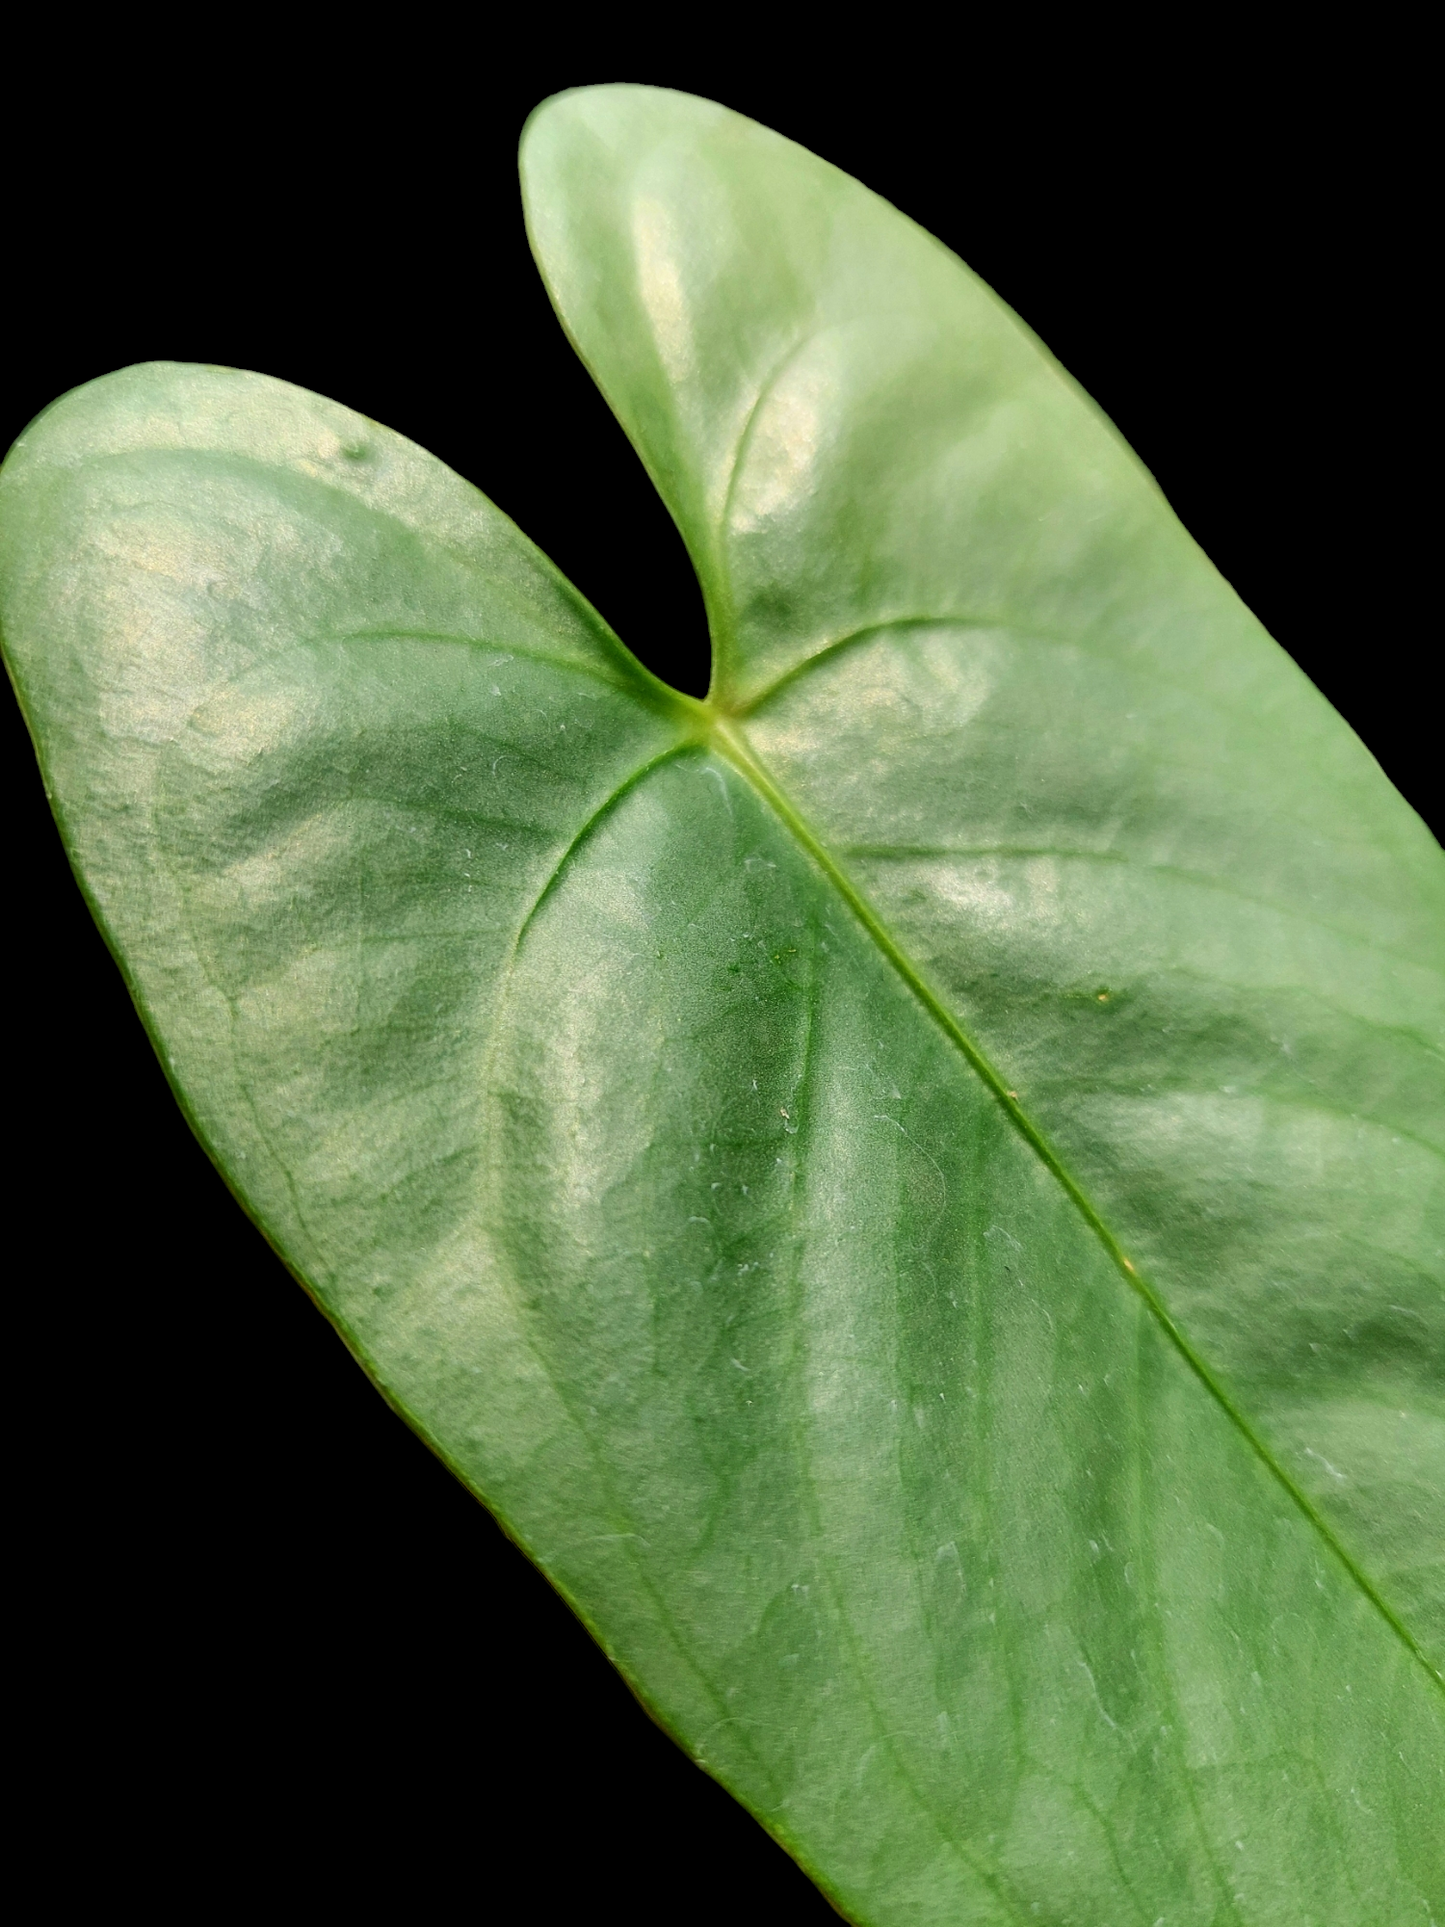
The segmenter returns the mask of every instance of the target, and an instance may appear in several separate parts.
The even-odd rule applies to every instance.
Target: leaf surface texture
[[[1237,601],[1112,429],[1004,306],[936,242],[835,168],[720,107],[642,88],[562,95],[529,124],[522,166],[532,244],[564,324],[646,462],[694,555],[715,639],[715,687],[704,705],[665,690],[486,498],[401,437],[261,375],[155,363],[65,396],[20,439],[0,479],[0,621],[70,851],[184,1105],[234,1189],[394,1403],[521,1540],[667,1727],[795,1852],[849,1918],[874,1924],[1428,1921],[1441,1911],[1445,1501],[1440,1202],[1443,876],[1437,847],[1355,738]]]

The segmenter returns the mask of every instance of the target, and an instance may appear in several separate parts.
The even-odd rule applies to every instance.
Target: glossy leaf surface
[[[563,320],[653,473],[695,556],[715,639],[715,690],[703,706],[658,686],[504,517],[422,451],[340,407],[255,375],[159,364],[107,378],[58,402],[17,444],[0,483],[0,621],[76,864],[196,1127],[246,1204],[382,1386],[572,1600],[659,1718],[791,1847],[852,1919],[881,1923],[1426,1921],[1439,1913],[1445,1476],[1439,1202],[1442,874],[1437,848],[1355,739],[1237,602],[1111,430],[1010,314],[952,256],[857,184],[762,128],[687,97],[620,87],[561,97],[534,117],[522,154],[533,245]]]

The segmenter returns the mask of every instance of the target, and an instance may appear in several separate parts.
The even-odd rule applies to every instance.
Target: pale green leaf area
[[[659,685],[501,513],[421,450],[343,408],[256,374],[158,363],[107,377],[60,400],[15,445],[0,483],[0,609],[7,649],[75,864],[194,1126],[241,1199],[391,1400],[527,1548],[664,1725],[795,1853],[849,1919],[875,1927],[1419,1924],[1445,1917],[1445,1433],[1440,1186],[1445,865],[1362,745],[1242,607],[1108,424],[1004,306],[937,242],[827,163],[717,106],[620,86],[558,97],[523,139],[524,200],[537,259],[566,328],[649,467],[694,556],[714,632],[714,692],[701,704]],[[468,1668],[463,1600],[438,1615]]]

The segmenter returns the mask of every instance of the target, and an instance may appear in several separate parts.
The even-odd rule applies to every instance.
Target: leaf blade
[[[220,1116],[226,1171],[394,1400],[525,1544],[659,1715],[861,1921],[1155,1918],[1408,1917],[1435,1888],[1440,1709],[1421,1673],[1122,1281],[1072,1201],[837,888],[861,857],[799,842],[800,815],[726,729],[661,696],[481,499],[404,444],[420,533],[411,566],[345,508],[306,438],[346,413],[286,390],[303,427],[266,425],[277,385],[257,381],[228,413],[245,458],[283,469],[241,515],[147,461],[126,550],[96,501],[98,420],[128,407],[123,376],[41,431],[93,437],[57,498],[36,483],[37,442],[4,478],[4,623],[79,861],[187,1095]],[[823,665],[759,700],[743,727],[834,838],[848,786],[807,766]],[[205,371],[170,371],[141,407],[126,454],[221,414]],[[459,924],[461,833],[533,837],[488,879],[488,914]],[[240,664],[197,587],[266,629],[274,648]],[[186,932],[245,1020],[175,968],[176,930]],[[480,599],[519,655],[502,681],[473,620]],[[186,512],[204,521],[221,567],[174,556]],[[263,530],[279,601],[256,612],[255,536]],[[461,1149],[448,1101],[448,1040],[467,1074]],[[200,686],[154,674],[215,645]],[[460,813],[438,791],[465,752],[471,788]],[[919,705],[912,740],[928,752],[932,712]],[[192,923],[167,918],[167,892],[185,896]],[[272,1178],[245,1168],[271,1138]],[[47,680],[70,650],[87,674]]]

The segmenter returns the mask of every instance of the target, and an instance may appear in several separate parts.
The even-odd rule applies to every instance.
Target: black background
[[[525,248],[514,149],[526,111],[562,86],[624,77],[706,93],[775,126],[858,175],[948,242],[1010,301],[1121,427],[1212,557],[1423,811],[1433,770],[1420,606],[1424,521],[1412,512],[1424,306],[1405,108],[1390,104],[1406,49],[1352,46],[1328,65],[1215,29],[1162,46],[913,41],[898,24],[865,45],[780,56],[754,21],[711,55],[667,57],[642,43],[576,46],[407,39],[300,55],[283,38],[191,48],[162,80],[134,41],[92,51],[83,108],[35,85],[18,157],[1,442],[65,388],[136,360],[169,357],[254,367],[330,395],[415,438],[494,496],[661,674],[701,692],[708,662],[700,599],[677,535],[554,320]],[[40,1693],[33,1792],[76,1841],[65,1876],[204,1917],[224,1903],[464,1909],[489,1920],[808,1921],[834,1917],[789,1860],[652,1726],[571,1616],[487,1517],[386,1408],[232,1202],[183,1123],[69,875],[13,704],[6,709],[11,1230],[19,1341],[11,1380],[32,1410],[12,1507],[33,1522],[22,1674]]]

